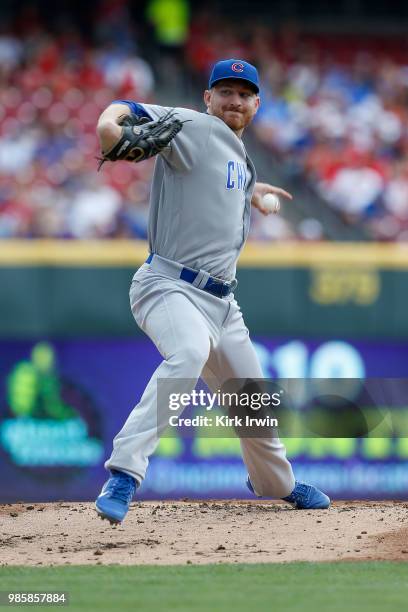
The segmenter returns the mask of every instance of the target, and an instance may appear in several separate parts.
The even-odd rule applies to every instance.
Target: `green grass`
[[[406,608],[408,597],[408,564],[388,562],[350,562],[346,563],[314,563],[182,566],[159,567],[147,566],[73,566],[40,568],[18,567],[0,567],[0,591],[65,591],[69,593],[70,601],[68,606],[46,606],[48,610],[83,610],[101,612],[120,612],[129,610],[156,612],[184,611],[195,612],[256,612],[265,610],[315,612],[391,611]],[[26,610],[37,606],[14,606],[10,609]]]

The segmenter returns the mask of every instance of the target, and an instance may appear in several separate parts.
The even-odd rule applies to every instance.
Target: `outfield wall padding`
[[[408,248],[401,245],[324,244],[323,245],[296,244],[248,245],[241,256],[237,275],[239,283],[235,293],[251,333],[279,336],[372,338],[408,339]],[[120,337],[140,334],[130,312],[128,293],[132,276],[147,254],[147,245],[142,242],[118,241],[83,242],[23,241],[3,241],[0,245],[0,338],[70,337],[77,336],[102,337]]]

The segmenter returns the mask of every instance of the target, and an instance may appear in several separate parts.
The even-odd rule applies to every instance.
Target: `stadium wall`
[[[5,484],[0,501],[92,500],[106,476],[102,462],[111,453],[112,440],[141,394],[161,357],[151,342],[138,331],[130,312],[127,293],[134,270],[146,259],[147,245],[143,242],[3,241],[0,248],[0,463]],[[360,379],[376,377],[406,378],[408,322],[405,313],[407,285],[408,249],[403,245],[319,244],[247,245],[240,260],[238,297],[265,375],[272,378],[337,378]],[[298,478],[315,483],[335,498],[408,498],[407,440],[403,435],[392,438],[288,438],[285,443]],[[172,499],[184,496],[210,498],[239,498],[250,496],[244,485],[246,476],[237,438],[178,437],[162,439],[150,465],[149,476],[138,494],[141,499]]]
[[[343,337],[367,339],[408,339],[408,319],[405,306],[408,294],[408,247],[400,244],[324,243],[314,244],[288,243],[268,245],[248,244],[240,259],[238,273],[239,283],[236,294],[251,333],[279,336],[328,337]],[[140,333],[131,316],[128,300],[128,290],[134,272],[145,260],[148,250],[146,242],[130,241],[110,241],[82,242],[46,241],[4,241],[0,246],[0,282],[3,289],[0,304],[0,338],[68,337],[72,336],[109,337],[135,336]]]

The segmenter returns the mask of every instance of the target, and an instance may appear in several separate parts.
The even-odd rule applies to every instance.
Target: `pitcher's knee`
[[[199,375],[208,359],[210,348],[209,342],[192,342],[186,343],[178,347],[177,348],[171,359],[175,364],[179,364],[185,368],[187,366],[192,373]]]

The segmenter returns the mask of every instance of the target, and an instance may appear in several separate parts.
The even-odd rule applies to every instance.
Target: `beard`
[[[245,128],[249,122],[244,114],[238,111],[227,110],[222,112],[222,116],[220,118],[232,129],[236,131]]]

